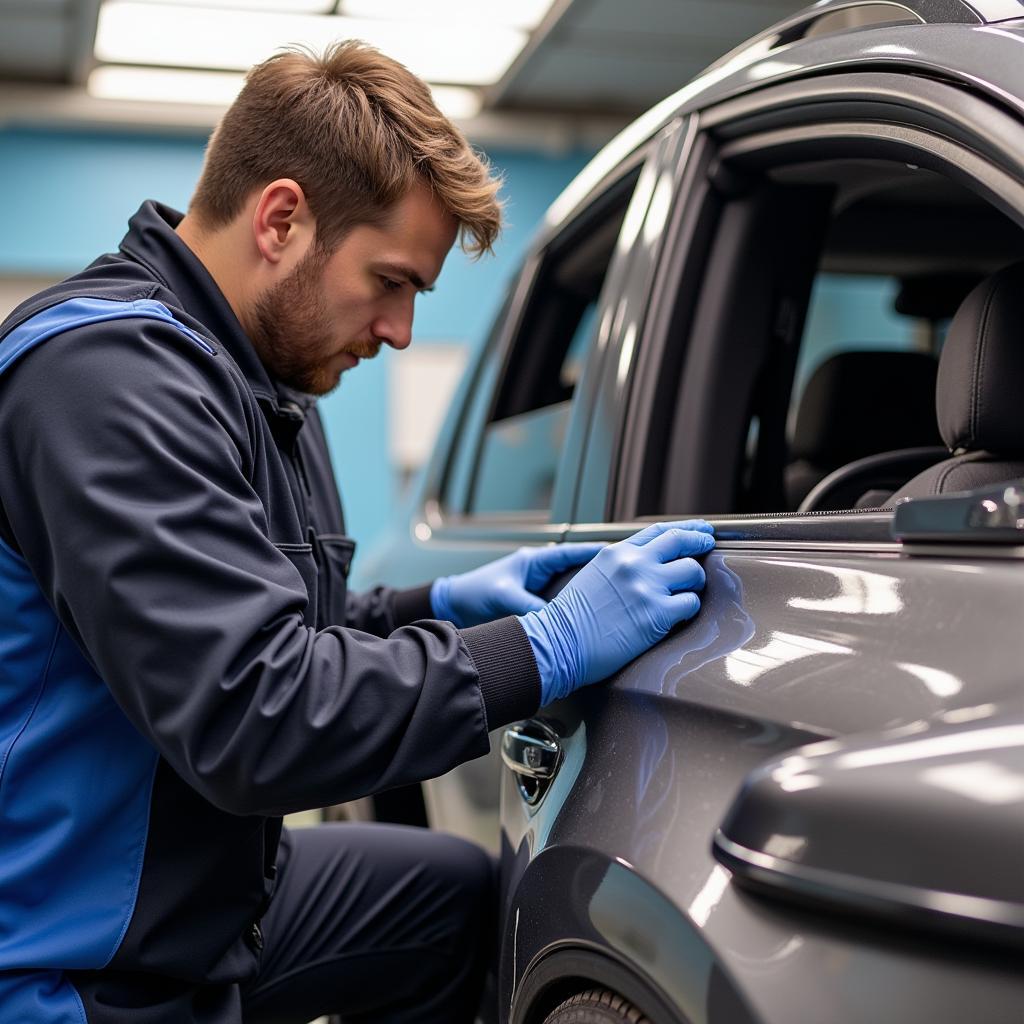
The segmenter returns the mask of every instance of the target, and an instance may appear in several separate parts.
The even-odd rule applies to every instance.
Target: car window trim
[[[757,515],[701,515],[716,528],[716,548],[731,549],[826,550],[898,552],[902,545],[891,534],[893,511],[876,509],[802,514],[792,513]],[[668,517],[644,516],[629,520],[607,523],[574,523],[567,530],[566,541],[620,540],[655,522],[666,521]]]
[[[640,216],[633,230],[635,243],[628,258],[618,258],[618,300],[601,346],[601,364],[593,366],[592,383],[593,406],[585,440],[581,448],[580,469],[571,507],[571,517],[576,520],[607,512],[607,496],[614,491],[610,481],[618,473],[618,464],[610,454],[619,450],[623,425],[618,411],[627,407],[626,399],[633,382],[635,361],[643,356],[638,342],[645,329],[662,263],[661,254],[687,236],[690,225],[684,218],[681,229],[680,196],[690,196],[689,190],[680,189],[680,181],[691,179],[695,147],[699,134],[696,116],[683,116],[664,126],[655,137],[655,146],[645,172],[647,176],[646,188],[638,182]],[[642,257],[634,251],[642,238]],[[667,203],[661,196],[667,192]]]

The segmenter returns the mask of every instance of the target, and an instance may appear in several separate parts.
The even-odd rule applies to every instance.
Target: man
[[[691,557],[712,546],[707,524],[653,527],[621,544],[522,551],[476,571],[411,591],[345,592],[351,554],[314,400],[364,357],[409,346],[415,294],[432,286],[457,235],[473,252],[489,249],[501,224],[495,181],[413,75],[372,49],[350,42],[319,58],[288,52],[258,66],[214,136],[187,216],[148,201],[133,218],[120,250],[24,304],[0,328],[0,829],[0,1019],[9,1024],[300,1021],[331,1011],[348,1020],[467,1022],[473,1016],[492,939],[493,867],[482,851],[449,836],[387,826],[327,826],[281,837],[281,814],[347,800],[437,775],[488,750],[487,732],[616,670],[697,610],[704,572]],[[594,558],[550,605],[536,595],[553,573]]]

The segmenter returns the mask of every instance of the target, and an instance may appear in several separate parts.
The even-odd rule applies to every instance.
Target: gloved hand
[[[509,555],[463,574],[439,578],[431,585],[430,600],[434,616],[451,622],[459,628],[480,624],[511,614],[519,615],[543,608],[546,603],[536,592],[543,589],[554,575],[587,562],[606,545],[599,543],[578,543],[534,548],[521,548]]]
[[[691,557],[705,554],[714,546],[713,527],[702,520],[654,524],[622,542],[603,548],[545,607],[525,613],[520,619],[535,654],[541,678],[542,706],[567,695],[579,687],[605,678],[662,639],[675,625],[695,616],[701,604],[696,592],[705,586],[704,569]]]

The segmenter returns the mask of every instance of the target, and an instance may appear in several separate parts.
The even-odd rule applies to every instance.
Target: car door
[[[593,396],[612,333],[620,328],[617,313],[635,245],[632,236],[658,191],[651,167],[678,140],[674,128],[652,141],[646,139],[590,181],[584,196],[567,197],[568,214],[559,215],[557,203],[510,294],[489,341],[464,382],[413,505],[412,519],[371,567],[374,578],[409,586],[440,575],[465,571],[524,545],[561,541],[574,503]],[[461,768],[425,788],[429,824],[478,840],[496,850],[498,839],[497,803],[499,763],[496,750],[492,756]]]
[[[1022,990],[997,954],[991,971],[976,971],[969,941],[952,942],[937,965],[910,940],[883,941],[823,909],[809,915],[749,896],[712,852],[715,835],[750,772],[812,741],[877,737],[976,716],[1000,716],[1021,702],[1019,596],[1024,570],[1016,527],[994,537],[965,526],[937,543],[911,531],[895,533],[892,507],[798,512],[787,505],[786,479],[800,399],[835,338],[820,339],[822,295],[842,290],[862,310],[890,299],[905,270],[982,276],[1024,255],[1024,127],[1018,118],[963,87],[922,77],[875,72],[826,75],[765,90],[696,113],[678,166],[662,170],[676,183],[655,228],[665,236],[655,268],[621,296],[624,330],[613,339],[595,396],[569,540],[619,540],[652,520],[703,516],[716,525],[717,549],[706,559],[707,586],[700,616],[621,671],[609,685],[590,688],[511,731],[503,793],[506,906],[501,985],[512,1015],[539,991],[530,971],[586,948],[647,978],[655,1004],[704,1020],[710,991],[733,1004],[736,1020],[836,1020],[836,999],[860,977],[899,978],[900,984],[857,993],[859,1019],[957,1019],[984,993],[994,1019],[1007,1019]],[[941,328],[925,339],[923,314],[911,330],[876,347],[879,359],[940,348]],[[855,435],[887,415],[867,391],[857,407],[841,406]],[[541,744],[551,761],[540,786],[516,760],[529,744]],[[778,830],[774,855],[792,855],[800,836]]]

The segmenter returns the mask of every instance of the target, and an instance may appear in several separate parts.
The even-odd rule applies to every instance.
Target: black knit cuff
[[[459,631],[476,666],[486,710],[488,729],[491,730],[533,714],[538,710],[541,690],[539,673],[529,639],[518,620],[512,616]]]
[[[431,583],[420,587],[398,590],[394,594],[392,609],[393,616],[396,628],[403,626],[422,619],[430,619],[435,618],[430,599]]]

